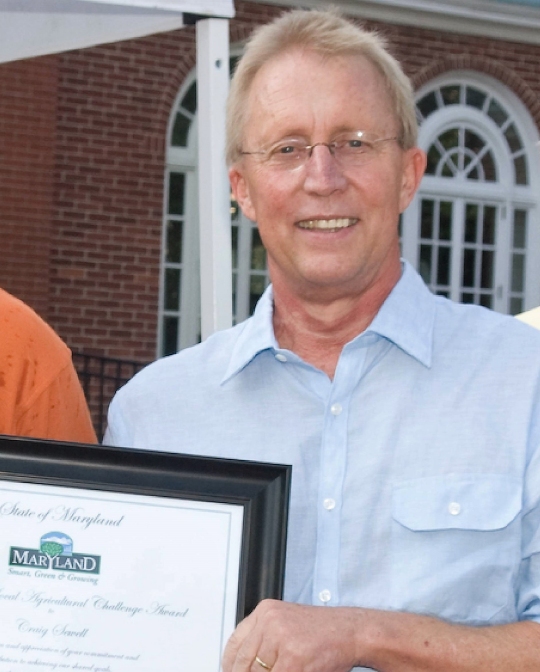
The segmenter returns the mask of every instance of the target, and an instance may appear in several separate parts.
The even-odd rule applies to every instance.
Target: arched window
[[[420,127],[419,144],[428,154],[427,170],[418,194],[402,221],[402,244],[404,256],[412,262],[432,290],[460,302],[478,304],[505,313],[515,314],[540,303],[540,278],[538,273],[540,245],[540,225],[538,213],[539,174],[538,132],[518,98],[494,79],[467,72],[456,72],[433,81],[418,93],[417,108]]]
[[[169,125],[166,166],[162,254],[162,269],[158,337],[158,355],[163,356],[200,342],[200,294],[197,177],[196,82],[193,75],[183,86],[174,106]],[[231,201],[233,286],[233,323],[243,321],[252,313],[258,299],[269,282],[266,264],[266,254],[255,224],[243,216],[235,202]]]
[[[197,343],[200,338],[200,329],[198,317],[200,312],[200,295],[197,282],[199,265],[198,242],[197,207],[196,83],[192,77],[180,93],[169,124],[165,184],[164,220],[163,224],[159,322],[158,333],[158,355],[172,354],[181,348]]]

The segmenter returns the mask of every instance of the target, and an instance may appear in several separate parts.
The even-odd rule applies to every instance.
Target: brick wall
[[[438,75],[453,70],[471,70],[486,74],[502,82],[518,96],[528,109],[533,119],[540,129],[540,70],[537,64],[540,57],[540,46],[520,44],[479,37],[464,36],[448,32],[438,32],[413,28],[379,26],[390,41],[394,53],[403,64],[415,87],[419,88]]]
[[[53,200],[53,177],[55,134],[57,63],[55,56],[0,66],[0,261],[0,285],[27,302],[45,317],[49,316],[49,257]]]
[[[194,28],[0,67],[0,224],[3,242],[0,263],[0,283],[31,303],[47,317],[73,349],[89,353],[147,361],[155,357],[166,133],[169,117],[182,81],[195,65]],[[438,74],[456,68],[472,68],[500,79],[522,99],[540,128],[540,47],[409,27],[366,23],[385,34],[417,87]],[[231,43],[245,39],[255,25],[269,20],[283,11],[275,6],[236,1],[237,16],[231,24]]]
[[[60,57],[58,91],[54,234],[51,253],[51,319],[56,328],[78,349],[89,353],[149,361],[155,356],[164,168],[167,124],[176,94],[183,80],[194,64],[194,29],[185,29],[174,33],[69,53]]]

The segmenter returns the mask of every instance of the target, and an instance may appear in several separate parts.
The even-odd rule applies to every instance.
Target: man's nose
[[[345,188],[347,181],[343,171],[336,159],[330,147],[323,143],[319,143],[312,146],[306,165],[306,169],[304,187],[307,191],[323,195],[327,195],[337,190],[341,190]]]

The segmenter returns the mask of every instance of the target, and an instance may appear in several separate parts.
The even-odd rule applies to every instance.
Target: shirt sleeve
[[[124,390],[120,389],[113,398],[109,406],[108,413],[108,419],[107,426],[103,440],[103,445],[126,447],[133,447],[133,441],[132,432],[128,431],[121,408],[121,403],[120,399]]]
[[[44,438],[62,441],[90,443],[96,443],[97,439],[81,385],[74,367],[69,361],[38,395],[31,402],[20,414],[16,421],[16,435],[38,438]]]
[[[522,560],[518,584],[517,599],[518,620],[533,620],[540,623],[540,403],[531,405],[531,425],[529,435],[529,452],[525,472],[523,496],[522,525]]]

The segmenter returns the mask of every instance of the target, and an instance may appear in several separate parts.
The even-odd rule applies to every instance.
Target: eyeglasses
[[[314,148],[318,146],[326,146],[338,164],[344,169],[364,165],[368,163],[376,157],[379,151],[379,147],[382,143],[399,140],[398,136],[392,136],[380,138],[368,132],[361,131],[339,134],[332,142],[309,145],[303,140],[295,138],[290,138],[279,141],[267,149],[252,152],[242,151],[242,155],[259,156],[261,162],[270,167],[282,170],[294,170],[305,165],[311,156]]]

